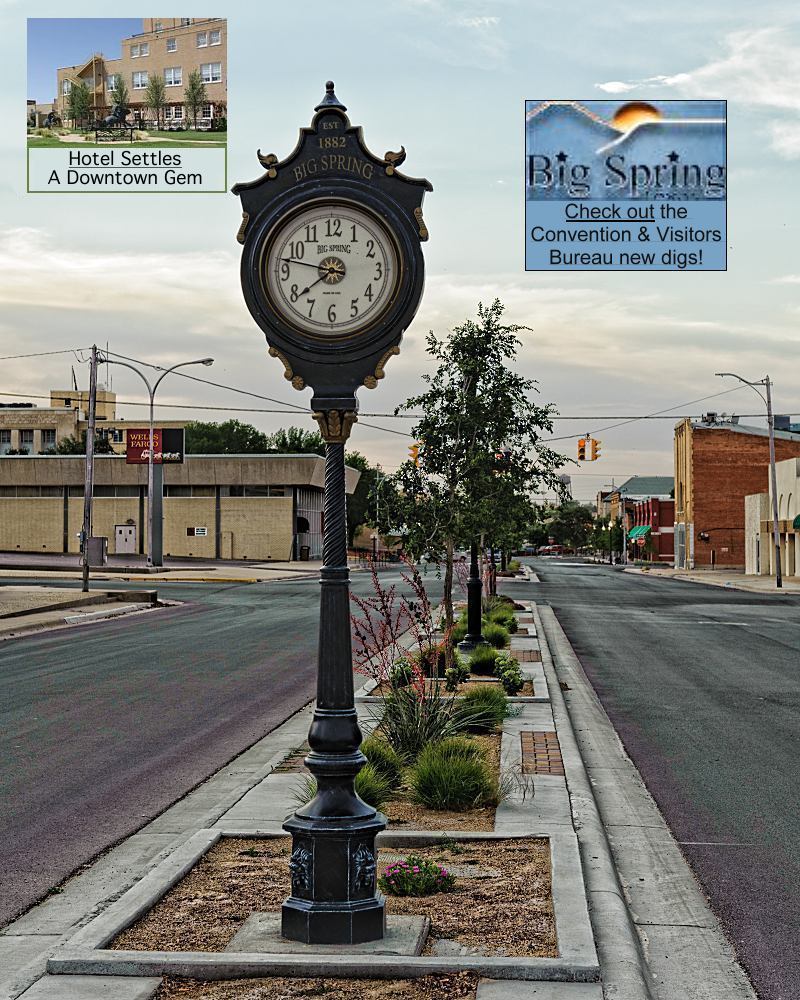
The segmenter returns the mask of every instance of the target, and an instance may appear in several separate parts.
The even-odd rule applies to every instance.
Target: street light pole
[[[84,508],[82,536],[82,592],[89,593],[89,539],[92,533],[92,518],[94,475],[94,454],[96,411],[97,368],[98,362],[97,346],[93,345],[91,351],[88,414],[85,455],[86,455],[85,470]]]
[[[776,588],[782,588],[782,576],[777,489],[774,423],[771,395],[771,380],[767,374],[762,379],[755,381],[746,380],[736,373],[714,373],[719,377],[733,377],[754,389],[766,405],[768,426],[771,488],[772,496],[773,528],[773,540],[775,552],[775,566]],[[766,394],[762,394],[756,386],[764,385]]]
[[[153,531],[154,517],[154,399],[157,388],[166,375],[182,367],[200,364],[208,367],[214,363],[214,358],[207,358],[179,363],[163,370],[157,379],[152,385],[145,375],[136,367],[127,362],[106,356],[103,361],[123,366],[135,372],[142,380],[147,388],[149,399],[148,471],[148,513],[147,566],[151,568],[154,564],[154,535]],[[158,565],[163,564],[160,550],[158,556]]]

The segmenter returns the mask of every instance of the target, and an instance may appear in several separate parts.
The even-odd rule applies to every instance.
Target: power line
[[[82,350],[88,350],[91,348],[76,348],[72,349],[65,349],[53,351],[38,352],[27,354],[22,354],[10,356],[0,357],[0,360],[11,360],[38,357],[62,354],[72,354]]]

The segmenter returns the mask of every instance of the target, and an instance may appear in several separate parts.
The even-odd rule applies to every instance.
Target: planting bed
[[[443,697],[450,697],[453,693],[457,695],[463,695],[477,683],[492,684],[500,684],[499,680],[493,676],[471,674],[469,679],[459,684],[455,692],[445,691],[443,679],[439,681],[440,689]],[[383,682],[371,691],[368,697],[389,695],[392,691],[391,685],[387,682]],[[522,689],[513,697],[533,697],[534,693],[532,681],[526,679]],[[425,678],[426,690],[431,690],[435,682],[429,678]]]
[[[481,955],[540,957],[557,956],[555,924],[551,894],[550,851],[546,839],[510,839],[459,843],[454,841],[412,849],[418,854],[457,872],[455,890],[426,897],[387,897],[387,914],[429,916],[431,931],[424,955],[463,953]],[[139,921],[116,937],[110,949],[132,951],[222,952],[252,912],[278,911],[289,892],[289,837],[261,839],[223,838]],[[378,872],[398,859],[398,850],[379,850]]]
[[[445,976],[431,976],[410,980],[318,978],[310,979],[273,977],[261,979],[248,979],[206,983],[169,977],[165,979],[153,1000],[317,1000],[321,997],[329,997],[333,1000],[474,1000],[479,977],[471,972]]]

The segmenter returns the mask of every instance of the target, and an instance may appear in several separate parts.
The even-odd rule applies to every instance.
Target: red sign
[[[645,543],[645,539],[644,537],[640,537],[636,539],[636,542],[639,547],[644,547]]]
[[[166,429],[154,428],[153,433],[153,464],[182,463],[184,451],[183,438],[183,429]],[[150,433],[148,428],[127,428],[126,433],[126,464],[148,464],[149,458]]]

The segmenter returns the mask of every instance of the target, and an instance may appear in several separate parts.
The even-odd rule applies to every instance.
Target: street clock
[[[397,169],[405,158],[405,149],[378,157],[365,146],[361,128],[351,125],[330,81],[309,128],[302,128],[296,149],[282,162],[273,154],[257,156],[267,172],[256,181],[234,185],[233,192],[242,199],[243,220],[237,237],[244,247],[241,264],[241,283],[248,308],[265,335],[272,355],[282,360],[286,377],[296,389],[313,388],[312,409],[356,412],[355,393],[359,387],[375,388],[419,305],[424,283],[424,265],[420,245],[428,236],[422,214],[423,192],[433,190],[428,180],[407,177]]]

